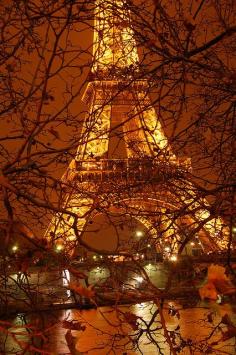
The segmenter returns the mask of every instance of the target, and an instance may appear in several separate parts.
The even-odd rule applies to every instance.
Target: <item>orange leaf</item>
[[[70,283],[69,287],[70,289],[71,290],[75,292],[81,296],[83,296],[87,298],[93,298],[95,295],[95,293],[91,286],[90,286],[87,288],[79,284]]]
[[[137,330],[138,328],[138,323],[137,321],[139,317],[134,314],[130,312],[125,312],[124,315],[124,317],[127,322],[132,328],[133,330]]]
[[[78,278],[82,279],[86,279],[87,277],[85,274],[72,267],[69,267],[68,269],[72,274]]]
[[[202,300],[207,299],[215,300],[217,299],[217,295],[218,293],[214,284],[214,283],[208,281],[204,286],[199,289],[199,293]]]
[[[80,323],[82,322],[78,322],[63,320],[62,323],[62,327],[66,329],[74,330],[78,330],[85,331],[86,327],[85,326]]]
[[[225,332],[223,332],[223,341],[225,341],[231,338],[236,336],[236,327],[232,326],[229,326],[227,331]]]

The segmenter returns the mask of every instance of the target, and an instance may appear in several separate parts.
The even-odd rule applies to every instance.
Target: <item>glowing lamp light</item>
[[[170,252],[170,247],[165,247],[164,249],[166,252]]]
[[[149,248],[152,246],[149,244],[146,246]]]
[[[138,276],[134,279],[138,282],[141,283],[143,281],[143,277],[139,276]]]
[[[15,244],[12,248],[12,251],[15,252],[18,250],[18,246],[16,245]]]
[[[232,229],[233,232],[236,233],[236,227],[235,225]]]
[[[190,245],[193,246],[196,244],[193,242],[191,242]]]
[[[176,255],[172,255],[170,258],[170,261],[174,261],[173,262],[177,261],[177,256]]]
[[[143,236],[143,232],[141,231],[136,231],[136,236],[139,237]]]
[[[64,247],[63,246],[62,244],[57,244],[56,247],[56,251],[58,252],[62,251]]]
[[[94,254],[93,259],[96,260],[97,258],[96,254],[95,256]]]

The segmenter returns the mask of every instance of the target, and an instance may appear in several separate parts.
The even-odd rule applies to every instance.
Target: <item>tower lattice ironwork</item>
[[[200,243],[205,251],[225,248],[227,239],[221,218],[211,218],[206,201],[197,197],[197,192],[189,177],[191,173],[191,162],[189,158],[181,159],[176,156],[169,143],[148,94],[150,84],[140,75],[138,53],[130,15],[125,2],[118,0],[110,1],[96,0],[95,12],[93,62],[90,77],[83,99],[89,107],[89,113],[84,123],[82,132],[83,144],[80,144],[76,154],[62,178],[65,188],[63,207],[77,215],[76,224],[74,217],[63,214],[55,214],[47,231],[47,236],[56,243],[63,243],[73,248],[76,243],[86,245],[86,238],[83,233],[87,223],[100,213],[130,216],[144,225],[156,248],[162,251],[166,249],[172,253],[177,253],[185,241],[190,241],[194,231],[198,232]],[[118,244],[117,251],[124,250],[124,246]]]

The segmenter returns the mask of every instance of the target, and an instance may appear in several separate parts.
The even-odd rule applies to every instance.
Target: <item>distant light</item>
[[[57,244],[56,247],[56,251],[60,252],[60,250],[61,252],[64,248],[62,244]]]
[[[149,244],[146,246],[149,248],[152,246]]]
[[[104,256],[100,255],[100,259],[103,259],[103,257]]]
[[[177,256],[176,255],[172,255],[170,258],[170,260],[174,262],[177,261]]]
[[[201,245],[201,242],[198,242],[199,245]]]
[[[191,242],[190,245],[193,246],[196,244],[193,242]]]
[[[93,259],[96,260],[97,258],[97,256],[95,255],[93,255]]]
[[[141,231],[136,231],[136,236],[139,237],[143,236],[143,232]]]
[[[18,250],[18,246],[16,245],[15,244],[12,248],[12,251],[15,252]]]
[[[232,226],[232,230],[235,234],[236,232],[236,226],[234,226],[233,228]]]
[[[143,255],[142,253],[141,258],[144,259],[144,254]]]
[[[143,281],[143,277],[139,276],[138,276],[135,278],[137,282],[141,283]]]

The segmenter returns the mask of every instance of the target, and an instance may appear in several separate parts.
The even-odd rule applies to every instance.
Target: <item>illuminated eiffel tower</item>
[[[191,159],[180,159],[173,152],[148,95],[148,81],[140,78],[138,54],[130,17],[125,1],[115,0],[111,1],[97,0],[95,8],[94,40],[93,53],[94,60],[89,81],[82,100],[89,106],[89,114],[84,123],[81,135],[84,144],[80,144],[75,157],[70,164],[62,179],[65,187],[65,193],[62,203],[62,207],[76,214],[77,218],[63,214],[55,214],[47,232],[47,237],[60,248],[74,249],[75,245],[87,245],[85,229],[100,214],[106,214],[106,218],[130,218],[140,222],[151,240],[150,247],[173,256],[182,248],[184,242],[192,245],[197,242],[205,252],[224,249],[226,245],[226,237],[221,218],[211,218],[207,210],[209,206],[204,199],[196,199],[197,191],[188,179],[191,169]],[[126,246],[119,242],[116,248],[117,252],[126,250]],[[197,239],[193,234],[194,229],[198,234]]]

